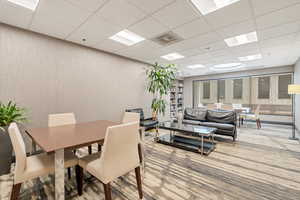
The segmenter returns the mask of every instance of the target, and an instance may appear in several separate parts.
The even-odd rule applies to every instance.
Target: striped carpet
[[[146,164],[145,170],[143,174],[143,181],[144,199],[149,200],[300,200],[300,145],[298,141],[292,141],[287,139],[291,132],[289,128],[282,126],[263,125],[262,129],[258,131],[251,123],[247,128],[240,128],[237,142],[233,143],[230,138],[217,138],[218,144],[216,150],[208,156],[201,156],[198,154],[155,143],[151,139],[151,137],[146,138],[145,146]],[[20,196],[20,200],[52,200],[54,196],[54,177],[50,175],[23,184]],[[81,197],[77,196],[75,177],[73,176],[71,180],[66,180],[66,199],[87,200],[97,199],[98,200],[104,199],[102,184],[97,180],[86,174],[84,186],[84,193]],[[134,173],[130,173],[129,175],[117,180],[112,184],[113,190],[113,199],[119,200],[124,199],[131,200],[138,199],[138,194],[135,180]],[[12,174],[0,177],[0,200],[8,200],[12,184]],[[79,152],[81,155],[86,153],[84,149]]]

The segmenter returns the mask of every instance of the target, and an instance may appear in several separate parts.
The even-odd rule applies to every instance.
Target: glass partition
[[[235,78],[208,80],[193,81],[193,107],[207,106],[209,108],[216,108],[215,103],[221,103],[224,107],[228,108],[233,105],[238,105],[249,108],[250,112],[254,113],[255,109],[260,105],[260,113],[265,121],[277,121],[289,123],[292,119],[292,101],[291,97],[288,93],[288,85],[292,83],[292,73],[286,73],[282,74],[272,74],[257,76],[251,76]]]

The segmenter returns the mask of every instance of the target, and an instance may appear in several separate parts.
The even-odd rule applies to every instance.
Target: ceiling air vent
[[[180,41],[184,39],[182,38],[173,32],[167,32],[169,33],[165,33],[159,36],[152,39],[151,40],[161,45],[165,46],[170,45],[172,44]]]

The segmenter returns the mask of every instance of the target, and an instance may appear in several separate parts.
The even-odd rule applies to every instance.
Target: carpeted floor
[[[145,146],[146,164],[145,170],[143,176],[143,181],[144,199],[149,200],[300,200],[300,145],[298,141],[293,141],[286,139],[291,135],[291,130],[285,126],[281,126],[263,125],[262,129],[258,131],[251,123],[247,128],[242,128],[239,130],[238,139],[234,144],[230,138],[217,138],[218,144],[216,150],[208,156],[204,156],[194,153],[159,144],[152,142],[151,137],[146,138]],[[37,200],[35,199],[49,200],[54,199],[54,176],[46,176],[23,184],[20,196],[20,200]],[[102,184],[100,182],[86,174],[84,185],[84,193],[81,197],[77,196],[75,177],[73,176],[71,180],[66,180],[66,199],[87,200],[97,199],[98,200],[104,199]],[[129,174],[129,175],[117,180],[113,184],[113,199],[117,200],[122,199],[133,200],[138,198],[134,173]],[[3,200],[9,199],[12,183],[12,174],[0,177],[0,199]],[[81,150],[80,154],[84,154],[86,150]]]

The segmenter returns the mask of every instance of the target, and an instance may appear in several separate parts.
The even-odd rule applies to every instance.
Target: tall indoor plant
[[[6,174],[10,172],[10,168],[12,160],[12,146],[8,132],[8,126],[13,122],[21,123],[26,121],[26,113],[25,109],[18,106],[14,102],[10,101],[6,104],[4,104],[0,102],[0,159],[0,175]]]
[[[165,113],[167,102],[165,98],[172,86],[172,85],[176,78],[176,74],[177,70],[176,66],[173,64],[166,65],[164,66],[157,63],[154,64],[149,67],[146,72],[148,81],[148,86],[147,88],[148,92],[152,94],[153,96],[151,107],[152,111],[152,115],[154,119],[157,119],[157,115],[159,114],[163,114],[164,115]]]

